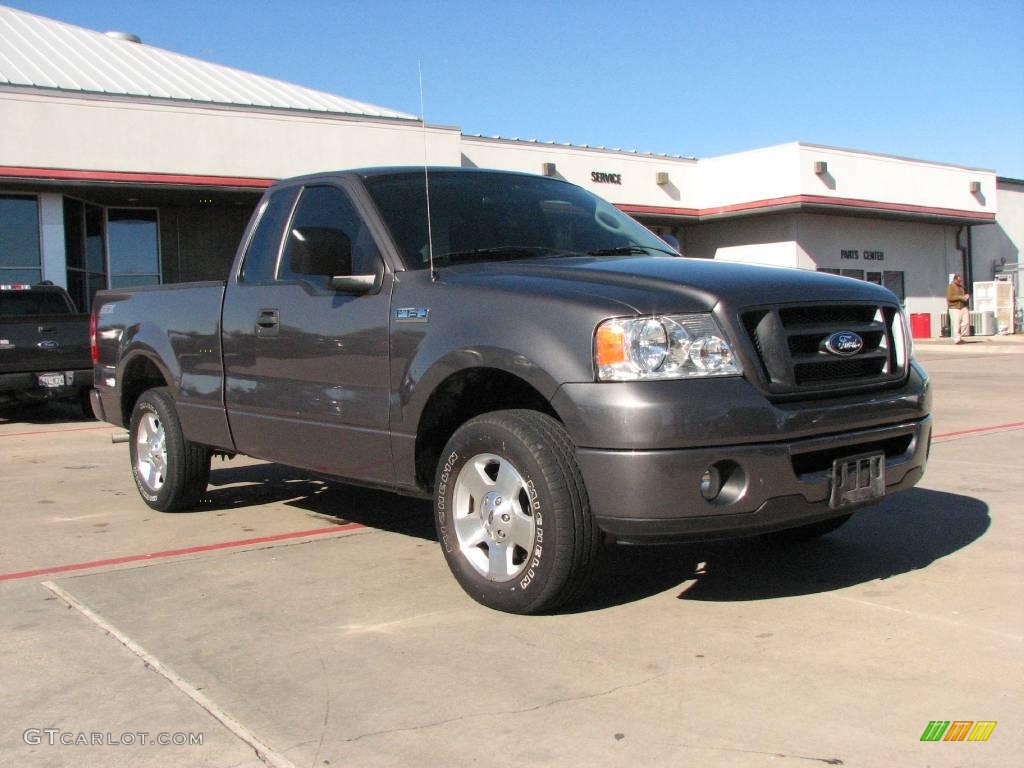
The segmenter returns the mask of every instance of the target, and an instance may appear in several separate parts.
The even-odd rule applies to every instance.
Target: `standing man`
[[[952,280],[947,289],[947,304],[950,321],[951,332],[955,340],[954,344],[963,344],[963,337],[969,335],[970,326],[969,309],[969,294],[964,291],[960,274],[954,274]]]

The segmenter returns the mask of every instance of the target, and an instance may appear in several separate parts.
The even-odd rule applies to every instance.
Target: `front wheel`
[[[575,457],[573,444],[561,424],[547,416],[533,411],[511,410],[485,414],[464,424],[450,439],[439,463],[435,484],[435,521],[441,546],[452,573],[466,592],[481,604],[506,612],[524,614],[550,611],[581,596],[589,583],[601,544],[601,536],[591,514],[587,494]]]
[[[132,472],[138,491],[148,506],[163,513],[193,508],[208,486],[211,453],[207,447],[191,442],[184,438],[173,400],[166,388],[155,388],[144,392],[135,404],[130,423],[130,451]]]

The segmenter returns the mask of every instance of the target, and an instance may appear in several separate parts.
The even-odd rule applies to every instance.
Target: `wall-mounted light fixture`
[[[552,177],[556,176],[556,163],[547,162],[542,164],[542,169],[543,175],[548,177]]]
[[[814,173],[819,176],[824,175],[828,173],[828,165],[826,161],[814,161]]]
[[[977,194],[981,192],[981,181],[971,181],[969,185],[970,192],[973,194]]]
[[[670,184],[669,176],[669,172],[656,172],[656,183],[660,186],[664,186]]]

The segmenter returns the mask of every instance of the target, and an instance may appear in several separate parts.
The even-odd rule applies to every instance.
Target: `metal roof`
[[[195,103],[320,112],[373,117],[418,120],[416,116],[322,92],[205,61],[6,7],[0,5],[0,85],[20,86],[74,93],[165,99]]]

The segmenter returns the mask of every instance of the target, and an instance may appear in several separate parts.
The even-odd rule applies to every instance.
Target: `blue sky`
[[[147,44],[419,115],[417,64],[422,63],[427,121],[478,133],[704,157],[797,140],[991,169],[1004,176],[1024,179],[1024,2],[1020,0],[860,2],[734,2],[730,1],[564,2],[521,0],[517,3],[296,0],[292,2],[161,0],[2,0],[5,4],[100,31],[116,29],[137,33]]]

